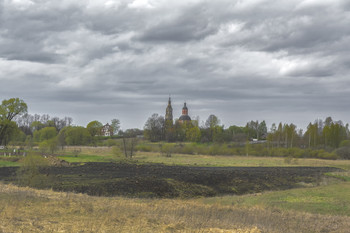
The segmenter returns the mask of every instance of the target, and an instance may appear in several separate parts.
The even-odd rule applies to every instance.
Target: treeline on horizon
[[[173,142],[215,143],[210,147],[202,148],[196,144],[178,146],[171,149],[177,152],[183,151],[203,154],[242,155],[247,154],[261,156],[308,157],[332,159],[341,158],[350,159],[350,137],[349,124],[345,124],[341,121],[334,121],[330,116],[323,120],[317,120],[310,122],[305,133],[294,124],[273,123],[268,131],[265,121],[250,121],[244,126],[239,126],[233,125],[226,128],[220,124],[218,117],[214,115],[210,115],[203,125],[199,126],[198,121],[184,122],[175,121],[175,123],[165,121],[164,117],[154,113],[147,121],[144,128],[144,132],[145,138],[151,141],[156,142],[162,141]],[[215,146],[220,143],[220,147]],[[150,150],[149,147],[144,150]]]
[[[146,138],[152,141],[166,141],[170,142],[179,141],[200,142],[205,143],[210,142],[227,143],[231,142],[242,143],[249,141],[265,141],[269,143],[271,147],[279,147],[328,148],[338,148],[343,140],[348,140],[350,137],[349,124],[344,125],[342,121],[334,121],[330,116],[323,120],[317,120],[312,123],[310,122],[305,133],[294,124],[283,124],[281,121],[277,126],[274,122],[268,131],[265,121],[249,121],[245,126],[239,126],[233,125],[226,128],[220,124],[218,117],[211,114],[201,127],[196,120],[182,123],[176,120],[174,124],[165,121],[163,116],[154,113],[147,121],[144,128],[144,134]]]
[[[168,142],[168,149],[162,148],[156,149],[144,142],[137,144],[136,150],[146,151],[163,150],[170,150],[175,153],[190,153],[234,155],[248,155],[298,157],[309,157],[333,159],[339,158],[350,159],[350,139],[349,124],[345,124],[341,121],[336,121],[329,117],[324,120],[318,120],[310,122],[305,132],[292,123],[291,124],[275,123],[268,129],[265,121],[250,121],[244,126],[233,125],[226,128],[221,124],[219,118],[214,115],[210,115],[203,125],[199,125],[197,120],[182,123],[178,121],[170,122],[165,121],[164,117],[157,114],[153,115],[147,119],[143,130],[135,129],[120,130],[120,123],[118,119],[111,120],[111,129],[113,136],[105,137],[101,135],[102,124],[96,120],[92,121],[85,127],[72,125],[73,121],[71,117],[58,118],[47,115],[31,115],[27,113],[27,106],[24,101],[17,98],[3,100],[0,106],[0,145],[15,145],[25,147],[39,146],[53,153],[59,147],[79,145],[100,146],[118,146],[117,138],[134,138],[143,135],[144,139],[153,143]],[[173,143],[172,147],[169,143]],[[199,146],[203,144],[207,146]]]

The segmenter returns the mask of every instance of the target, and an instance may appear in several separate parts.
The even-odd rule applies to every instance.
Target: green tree
[[[120,123],[119,119],[112,119],[111,124],[111,126],[113,130],[113,135],[119,134],[118,133],[118,132],[120,128]]]
[[[330,117],[328,117],[325,122],[325,125],[323,129],[323,134],[325,146],[326,147],[338,148],[341,142],[347,138],[347,132],[346,128],[341,121],[335,122],[332,121]]]
[[[176,141],[186,141],[186,128],[188,127],[188,123],[186,122],[180,123],[179,121],[175,121],[175,123],[173,127],[174,127],[174,135],[175,135],[174,137]]]
[[[20,98],[10,98],[12,99],[4,100],[3,100],[1,105],[0,106],[0,115],[2,119],[6,119],[11,121],[15,117],[18,115],[21,115],[27,113],[27,105],[24,101],[19,99]]]
[[[91,143],[92,141],[92,137],[90,133],[86,128],[79,126],[67,126],[61,130],[60,135],[59,133],[58,144],[60,146],[62,146],[62,141],[60,140],[64,139],[64,144],[67,145],[87,145]]]
[[[24,143],[26,140],[27,135],[17,127],[17,131],[16,129],[15,131],[12,137],[11,136],[11,141],[17,143]]]
[[[101,130],[103,126],[104,125],[100,122],[96,120],[94,121],[90,121],[92,122],[88,123],[87,127],[86,127],[89,132],[91,136],[101,135]]]
[[[15,122],[11,121],[5,119],[5,120],[0,121],[0,128],[1,132],[0,145],[6,145],[15,137],[19,130]]]
[[[208,117],[208,118],[205,123],[205,127],[208,128],[214,128],[214,127],[219,125],[220,123],[220,121],[218,117],[212,114]]]
[[[293,147],[293,143],[296,137],[298,136],[296,130],[296,125],[295,125],[291,123],[290,125],[286,124],[285,124],[283,128],[285,137],[285,146],[288,147]]]
[[[259,123],[259,121],[251,121],[246,124],[245,131],[247,134],[249,138],[255,138],[259,140],[264,139],[266,139],[267,133],[267,127],[265,121],[263,121]]]
[[[40,141],[48,140],[53,138],[57,136],[57,131],[55,127],[46,127],[41,130]]]
[[[59,133],[57,137],[57,144],[63,151],[63,149],[66,144],[66,133],[67,129],[70,129],[68,128],[72,126],[67,126],[63,128],[62,128]]]
[[[38,131],[43,128],[45,127],[45,125],[39,121],[33,121],[30,126],[32,132]]]
[[[282,140],[283,142],[283,126],[281,121],[279,124],[276,132],[277,142],[278,147],[282,146],[281,145]]]
[[[201,132],[199,128],[200,127],[194,126],[186,130],[186,141],[196,142],[200,142],[201,138]]]
[[[39,145],[39,148],[42,153],[45,154],[45,153],[54,154],[54,153],[58,148],[58,142],[57,137],[55,137],[50,139],[42,141]]]
[[[247,135],[245,134],[244,127],[237,126],[235,125],[231,125],[227,130],[227,132],[230,136],[232,141],[235,142],[240,142],[242,143],[246,141],[247,139]]]
[[[227,142],[231,141],[231,136],[228,130],[224,130],[224,127],[222,126],[218,126],[218,125],[212,128],[213,136],[213,142],[218,142],[220,143]]]
[[[55,127],[46,127],[44,128],[34,132],[33,136],[35,141],[37,142],[41,142],[47,140],[48,140],[57,136],[57,132]]]
[[[266,139],[267,133],[267,129],[266,122],[263,120],[258,126],[258,131],[257,138],[258,140],[265,139]]]
[[[319,143],[320,139],[319,128],[319,122],[317,121],[316,120],[314,124],[313,124],[310,122],[307,128],[307,130],[304,135],[307,139],[309,148],[312,147],[316,147]]]
[[[207,132],[205,134],[208,139],[208,141],[213,141],[213,138],[214,132],[217,126],[219,126],[220,122],[219,118],[216,116],[212,114],[208,117],[208,118],[205,123],[205,127]]]
[[[1,105],[0,106],[0,145],[5,144],[7,144],[9,139],[11,138],[10,134],[13,134],[13,131],[17,129],[17,124],[15,128],[12,121],[15,117],[27,113],[27,104],[22,100],[18,98],[12,98],[7,100],[3,100]]]
[[[33,137],[31,135],[27,135],[26,137],[25,144],[27,148],[32,149],[33,147]]]
[[[175,141],[176,137],[176,134],[175,127],[172,120],[165,120],[164,125],[164,134],[165,140],[169,142],[174,141]]]
[[[277,128],[275,123],[273,123],[267,136],[266,139],[268,143],[269,147],[274,147],[276,143],[277,139],[276,136]]]
[[[258,139],[258,132],[259,122],[257,121],[250,121],[249,123],[248,121],[245,127],[245,131],[250,139]]]

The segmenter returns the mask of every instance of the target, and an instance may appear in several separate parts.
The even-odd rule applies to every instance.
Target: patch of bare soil
[[[170,166],[155,164],[146,164],[142,165],[127,163],[88,163],[78,166],[52,166],[41,170],[41,173],[45,174],[50,177],[50,182],[46,184],[44,188],[53,188],[54,190],[86,193],[90,195],[105,196],[112,196],[119,195],[137,197],[182,197],[211,196],[229,194],[241,194],[261,192],[267,190],[276,190],[294,188],[300,183],[312,183],[317,184],[321,179],[324,173],[340,170],[339,169],[327,167],[202,167]],[[0,168],[0,179],[15,182],[13,178],[16,168]]]

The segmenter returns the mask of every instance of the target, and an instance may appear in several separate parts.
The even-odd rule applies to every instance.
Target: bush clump
[[[43,174],[40,173],[40,169],[48,166],[49,164],[48,160],[43,157],[40,155],[32,153],[29,153],[26,157],[21,160],[21,165],[19,169],[17,171],[17,180],[19,184],[20,185],[24,186],[28,186],[38,188],[46,187],[49,182],[49,178],[47,175]]]
[[[342,159],[350,159],[350,146],[344,146],[346,147],[341,147],[335,150],[334,153],[340,157]]]

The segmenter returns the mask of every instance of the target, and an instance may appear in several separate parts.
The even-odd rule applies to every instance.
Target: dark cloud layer
[[[76,124],[86,125],[91,119],[106,122],[113,118],[120,118],[123,128],[141,127],[152,113],[164,114],[168,95],[172,95],[175,116],[179,117],[183,101],[187,101],[192,116],[199,116],[203,121],[211,114],[217,114],[226,126],[233,124],[242,125],[251,119],[267,120],[269,124],[280,121],[296,123],[305,128],[309,121],[328,116],[348,122],[349,113],[346,103],[350,96],[349,66],[350,62],[350,6],[347,0],[285,0],[281,1],[259,0],[232,1],[226,0],[211,1],[201,0],[174,1],[152,0],[94,0],[86,1],[0,0],[0,98],[21,97],[28,103],[32,113],[47,113],[60,116],[69,115],[74,117]]]

